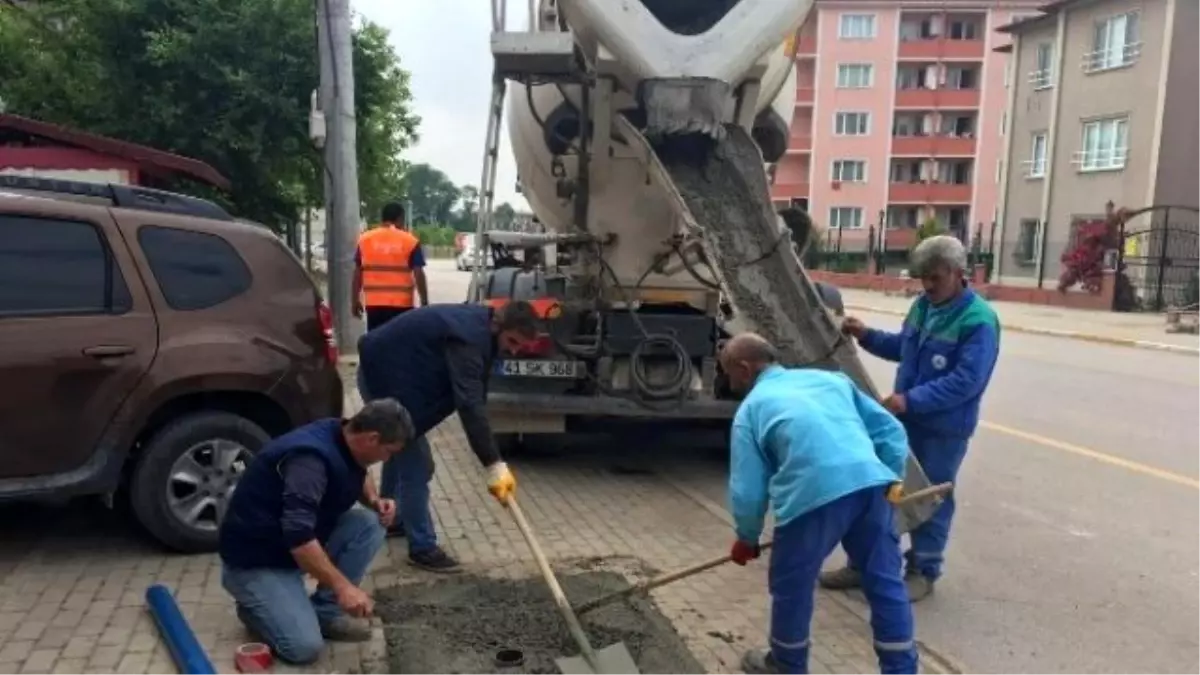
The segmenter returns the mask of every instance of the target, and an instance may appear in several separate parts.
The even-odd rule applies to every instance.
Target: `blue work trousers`
[[[321,626],[343,615],[331,589],[321,586],[309,597],[305,586],[304,575],[300,569],[238,568],[222,566],[222,585],[235,600],[239,617],[247,627],[265,640],[279,658],[289,663],[306,664],[317,660],[324,645]],[[341,516],[323,548],[339,571],[352,583],[358,585],[364,577],[374,557],[382,547],[385,534],[377,513],[355,506]]]
[[[952,521],[955,510],[954,492],[950,492],[929,520],[910,532],[910,549],[905,555],[909,571],[918,573],[930,579],[937,579],[941,574]],[[912,452],[921,465],[931,483],[956,482],[956,477],[968,449],[968,439],[928,436],[909,430],[909,438]]]
[[[874,645],[882,673],[916,673],[918,660],[913,635],[914,627],[911,607],[902,575],[902,562],[892,506],[886,500],[885,486],[877,486],[849,494],[775,528],[769,567],[769,587],[772,598],[770,646],[775,661],[785,673],[807,673],[815,587],[822,563],[839,542],[862,575],[862,588],[870,606]]]
[[[431,551],[437,548],[438,544],[430,507],[430,484],[434,475],[435,465],[430,445],[423,435],[409,442],[405,449],[386,460],[382,472],[380,494],[382,498],[394,499],[398,506],[398,515],[408,541],[410,555]],[[367,389],[361,366],[357,373],[357,383],[360,395],[364,402],[374,399]]]

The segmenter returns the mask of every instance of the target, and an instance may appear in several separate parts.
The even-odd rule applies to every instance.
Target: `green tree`
[[[460,205],[455,215],[452,225],[455,230],[462,232],[474,232],[477,228],[477,222],[479,198],[478,189],[472,185],[464,185],[460,190]]]
[[[164,187],[210,196],[226,203],[238,214],[278,228],[298,221],[301,208],[321,198],[324,175],[319,153],[308,140],[309,97],[318,82],[312,3],[308,0],[59,0],[19,5],[0,1],[0,95],[11,112],[155,147],[207,161],[232,181],[229,195],[216,195],[199,186],[170,184]],[[363,201],[369,205],[402,191],[403,165],[398,156],[413,139],[418,120],[410,112],[408,80],[381,27],[364,21],[355,31],[354,52],[359,129],[359,172]]]
[[[512,229],[516,216],[515,209],[505,201],[493,210],[493,225],[495,229],[507,230]]]
[[[450,223],[454,221],[454,209],[461,196],[461,191],[443,172],[427,164],[413,164],[408,170],[406,176],[406,197],[411,202],[413,211],[410,215],[413,224]]]

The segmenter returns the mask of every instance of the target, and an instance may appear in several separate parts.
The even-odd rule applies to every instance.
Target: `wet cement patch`
[[[392,673],[558,673],[555,658],[580,654],[543,580],[539,576],[516,580],[461,574],[426,583],[400,585],[378,592],[376,610],[384,622]],[[600,608],[579,617],[595,649],[623,641],[643,673],[699,673],[704,671],[670,623],[649,600],[638,598]],[[629,586],[623,575],[606,571],[559,574],[559,580],[574,605]],[[493,661],[497,652],[504,649],[521,649],[525,662],[520,668],[498,669]]]

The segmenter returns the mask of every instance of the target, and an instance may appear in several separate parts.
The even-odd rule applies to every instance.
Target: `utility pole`
[[[338,348],[343,355],[355,355],[362,325],[352,314],[352,292],[353,258],[360,229],[360,204],[357,172],[356,125],[351,37],[350,0],[317,0],[318,43],[320,64],[320,97],[327,127],[327,137],[324,148],[325,174],[325,201],[327,236],[328,290]]]

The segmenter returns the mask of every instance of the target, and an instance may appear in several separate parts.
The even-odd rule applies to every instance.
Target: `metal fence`
[[[866,273],[898,275],[907,268],[909,254],[919,241],[920,236],[918,228],[891,228],[870,224],[866,228],[846,229],[841,228],[828,230],[823,238],[809,246],[804,258],[804,265],[809,269],[848,273]],[[969,265],[972,269],[979,264],[986,265],[989,278],[994,264],[997,229],[995,223],[985,224],[981,222],[969,231],[965,228],[939,231],[938,234],[950,234],[959,238],[967,248]]]

